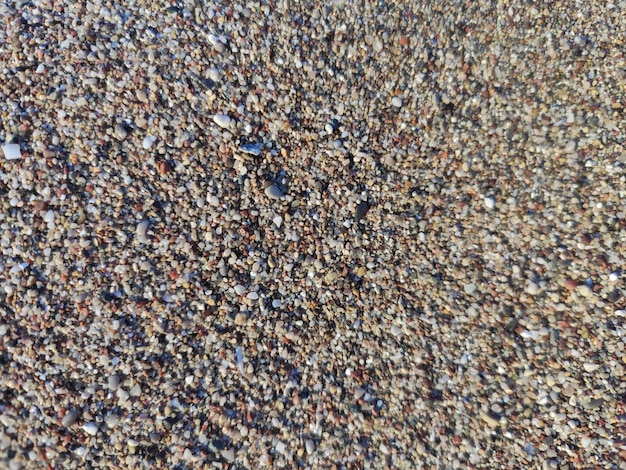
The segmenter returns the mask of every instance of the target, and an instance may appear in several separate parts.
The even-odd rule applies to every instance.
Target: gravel
[[[197,2],[191,1],[61,2],[35,1],[2,2],[0,117],[0,262],[4,275],[0,279],[0,468],[623,468],[626,464],[625,300],[625,79],[623,2],[523,2],[417,2],[295,1]]]

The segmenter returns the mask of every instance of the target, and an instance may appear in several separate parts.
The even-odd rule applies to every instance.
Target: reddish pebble
[[[565,281],[564,287],[569,290],[571,291],[575,290],[578,286],[580,284],[576,281],[571,279],[569,279]]]
[[[409,41],[408,37],[404,36],[402,36],[399,41],[400,45],[404,47],[406,47],[409,45]]]
[[[159,173],[162,175],[164,175],[168,173],[171,169],[171,165],[167,162],[161,162],[159,165]]]

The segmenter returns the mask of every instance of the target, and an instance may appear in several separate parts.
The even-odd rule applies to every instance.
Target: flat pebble
[[[256,143],[248,143],[250,144],[245,144],[240,147],[240,149],[243,153],[250,154],[254,156],[258,156],[261,155],[262,149],[262,144]]]
[[[591,288],[587,285],[586,284],[582,284],[577,287],[577,292],[583,297],[584,297],[588,298],[593,296],[593,292]]]
[[[110,390],[115,391],[118,389],[121,382],[120,376],[116,374],[115,374],[108,377],[108,386]]]
[[[62,424],[64,427],[68,427],[75,423],[80,415],[80,413],[75,409],[72,410],[65,414],[62,420]]]
[[[315,450],[315,444],[313,440],[309,439],[307,439],[305,443],[306,451],[308,455],[312,455]]]
[[[488,210],[491,210],[495,208],[496,203],[494,198],[489,196],[484,198],[484,202],[485,206]]]
[[[394,97],[391,101],[392,106],[396,107],[397,108],[401,108],[403,104],[402,99],[398,97]]]
[[[213,117],[213,121],[219,126],[223,128],[228,128],[231,124],[232,119],[228,116],[223,114],[218,114]]]
[[[82,427],[84,431],[88,434],[92,436],[95,436],[98,432],[98,427],[96,423],[94,422],[87,422],[89,423],[85,423]]]
[[[528,294],[533,295],[535,295],[539,293],[539,285],[534,282],[530,282],[527,286],[526,290]]]
[[[142,143],[142,147],[147,150],[147,149],[151,148],[154,143],[156,142],[157,138],[153,136],[147,136],[143,139]]]
[[[117,124],[115,127],[115,133],[117,137],[121,140],[124,140],[128,135],[128,131],[126,127],[122,124]]]
[[[16,160],[21,158],[21,152],[19,144],[6,144],[2,147],[4,155],[7,160]]]
[[[283,194],[279,187],[273,184],[271,184],[266,187],[264,191],[265,193],[269,198],[278,200],[279,199],[283,196]]]
[[[472,294],[476,291],[477,287],[475,284],[471,283],[464,285],[464,290],[466,294],[470,295]]]

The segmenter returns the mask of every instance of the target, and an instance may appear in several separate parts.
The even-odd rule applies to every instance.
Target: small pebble
[[[256,143],[248,143],[250,144],[245,144],[240,147],[240,149],[243,153],[250,154],[254,156],[258,156],[261,155],[262,151],[262,144]]]
[[[275,446],[275,451],[280,454],[284,454],[285,450],[286,450],[286,446],[283,442],[279,441],[278,441]]]
[[[83,430],[88,434],[92,436],[95,436],[98,432],[98,427],[96,423],[92,422],[88,422],[83,425]]]
[[[121,380],[119,375],[116,374],[114,375],[109,376],[108,381],[108,386],[110,390],[115,391],[118,389],[120,384]]]
[[[530,282],[527,287],[526,290],[527,293],[531,295],[535,295],[539,293],[539,287],[536,283],[532,282]]]
[[[6,159],[9,160],[16,160],[21,158],[21,152],[19,144],[6,144],[1,148],[3,148],[3,152]]]
[[[128,135],[128,131],[126,127],[122,124],[117,124],[115,127],[115,133],[120,140],[124,140]]]
[[[231,123],[231,119],[229,116],[222,114],[218,114],[213,117],[213,121],[218,125],[223,128],[227,128],[229,127]]]
[[[492,197],[489,196],[484,198],[484,202],[485,206],[488,210],[492,210],[495,206],[495,199]]]
[[[72,409],[72,410],[65,414],[62,420],[62,424],[64,427],[68,427],[75,423],[80,415],[80,414],[76,409]]]
[[[279,187],[273,184],[271,184],[266,187],[264,191],[265,193],[269,198],[278,200],[279,199],[283,196],[283,194]]]
[[[593,292],[591,288],[587,285],[586,284],[582,284],[577,287],[577,292],[583,297],[589,298],[589,297],[593,296]]]
[[[394,97],[391,101],[392,106],[396,107],[397,108],[401,108],[403,104],[402,99],[398,97]]]
[[[157,138],[153,136],[147,136],[143,139],[142,143],[142,147],[147,150],[148,149],[156,142]]]
[[[306,451],[308,455],[312,455],[315,449],[315,445],[313,440],[309,439],[307,439],[305,443]]]
[[[356,206],[355,215],[355,221],[358,222],[365,218],[370,208],[370,204],[366,201],[362,201]]]
[[[466,294],[470,295],[472,294],[476,291],[477,287],[475,284],[471,283],[464,285],[464,290]]]

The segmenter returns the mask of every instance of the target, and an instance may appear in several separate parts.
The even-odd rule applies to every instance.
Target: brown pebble
[[[404,47],[407,47],[409,44],[409,40],[407,36],[402,36],[399,41],[400,45]]]
[[[33,210],[36,211],[42,211],[47,209],[49,207],[48,206],[47,202],[39,200],[37,201],[35,201],[33,205]]]
[[[168,162],[164,161],[159,163],[159,174],[164,175],[170,172],[172,168],[171,169],[171,165]]]
[[[565,281],[564,286],[567,290],[571,291],[575,290],[578,286],[579,285],[577,281],[570,279],[569,279]]]

